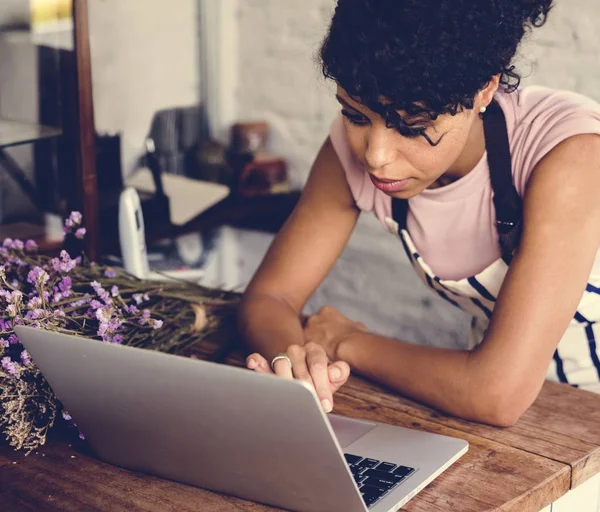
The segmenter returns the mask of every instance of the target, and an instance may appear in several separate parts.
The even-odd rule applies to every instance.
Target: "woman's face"
[[[478,151],[474,150],[476,140],[481,147],[483,136],[482,122],[478,114],[479,104],[476,100],[475,109],[462,111],[453,116],[449,114],[439,116],[433,123],[415,123],[410,129],[415,130],[426,126],[425,133],[437,145],[433,146],[421,135],[402,135],[394,128],[388,128],[383,118],[363,105],[352,100],[343,88],[338,87],[337,98],[342,106],[344,124],[353,153],[368,172],[374,185],[390,196],[405,199],[415,196],[427,188],[436,188],[459,178],[470,171],[482,155],[484,146]],[[410,123],[418,121],[404,118]]]

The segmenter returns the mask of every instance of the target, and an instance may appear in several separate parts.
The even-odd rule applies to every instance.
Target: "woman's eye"
[[[351,123],[355,125],[362,126],[368,124],[369,120],[364,116],[356,114],[353,114],[347,111],[343,110],[341,111],[343,116],[344,115]]]
[[[410,138],[415,138],[420,136],[424,134],[425,130],[424,128],[422,129],[409,129],[411,130],[403,129],[399,129],[398,131],[403,137]]]

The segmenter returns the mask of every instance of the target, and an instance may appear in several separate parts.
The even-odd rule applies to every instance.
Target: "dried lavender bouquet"
[[[235,323],[235,312],[238,301],[237,294],[206,288],[192,283],[142,281],[121,270],[73,258],[64,250],[56,259],[38,254],[35,242],[6,239],[0,248],[0,442],[4,439],[16,450],[22,450],[27,454],[44,444],[49,431],[61,417],[71,422],[69,414],[65,411],[14,332],[14,325],[28,325],[97,339],[107,343],[125,344],[142,348],[177,353],[218,330],[231,328]],[[64,224],[67,235],[83,238],[85,231],[81,226],[81,215],[74,211]]]

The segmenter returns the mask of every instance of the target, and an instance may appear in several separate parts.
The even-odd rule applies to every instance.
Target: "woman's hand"
[[[270,368],[270,363],[261,355],[257,353],[251,354],[246,361],[247,367],[260,373],[275,374],[285,378],[302,380],[314,388],[326,412],[331,412],[333,405],[333,394],[339,390],[346,382],[350,374],[350,367],[345,361],[336,361],[338,344],[348,336],[357,332],[366,332],[368,328],[364,324],[350,320],[334,308],[325,306],[318,313],[308,318],[304,326],[305,346],[293,345],[287,348],[286,354],[292,362],[291,369],[288,361],[284,359],[277,360],[274,365],[274,371]]]
[[[367,327],[363,323],[353,321],[343,315],[336,309],[329,306],[325,306],[316,314],[308,317],[304,327],[304,332],[306,343],[312,342],[322,346],[331,361],[338,359],[337,353],[339,345],[344,339],[353,334],[367,332]]]
[[[348,380],[350,373],[349,365],[342,361],[331,362],[322,346],[316,343],[310,342],[302,346],[298,345],[292,345],[287,349],[286,354],[292,362],[292,367],[286,359],[278,359],[274,365],[274,371],[270,368],[270,363],[261,355],[257,353],[251,354],[246,360],[247,367],[260,373],[275,374],[284,378],[302,380],[314,388],[326,413],[331,412],[333,408],[333,394],[339,390]]]

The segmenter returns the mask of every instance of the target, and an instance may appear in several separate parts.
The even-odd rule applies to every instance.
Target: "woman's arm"
[[[600,137],[595,135],[579,135],[566,140],[547,155],[535,169],[529,182],[524,201],[524,230],[520,246],[512,262],[498,299],[488,331],[480,346],[472,352],[459,351],[412,345],[376,335],[357,333],[351,334],[337,345],[337,356],[349,363],[352,369],[409,396],[460,417],[502,426],[512,425],[531,405],[541,389],[554,351],[573,317],[586,285],[600,242]]]
[[[306,355],[297,348],[306,345],[299,315],[306,302],[327,275],[344,248],[355,226],[359,214],[347,182],[344,171],[330,140],[327,138],[316,159],[298,205],[277,236],[244,294],[238,317],[240,331],[250,349],[260,354],[264,359],[255,356],[256,361],[260,361],[264,371],[270,371],[267,364],[276,354],[286,352],[290,346],[294,346],[294,376],[310,382],[307,372]],[[322,399],[332,400],[331,392],[327,378],[327,356],[319,347],[322,357],[313,357],[317,366],[323,366],[317,391]],[[349,371],[344,363],[341,368],[346,380]],[[249,367],[260,370],[254,366],[249,361]],[[289,371],[289,366],[281,371]]]

